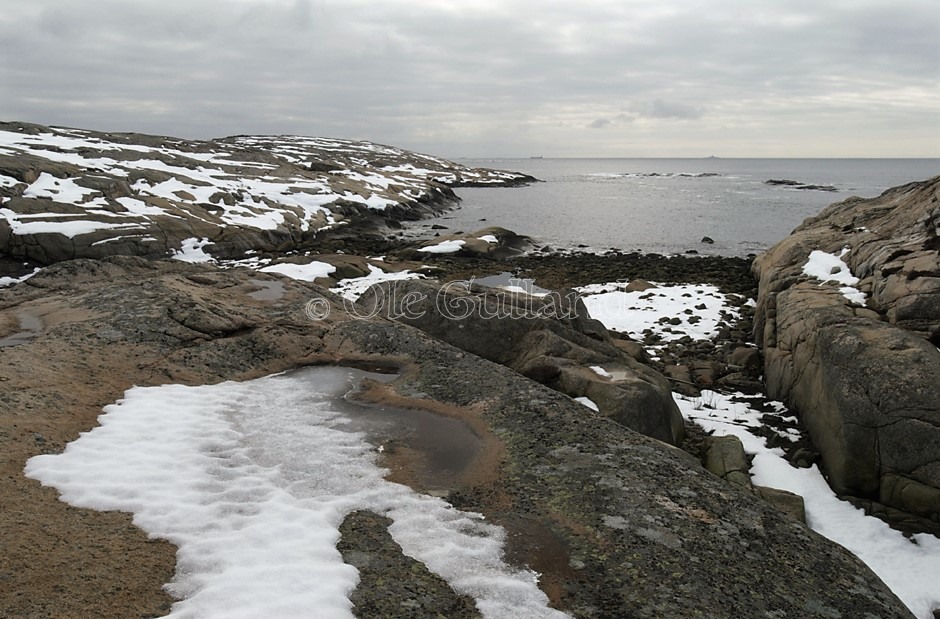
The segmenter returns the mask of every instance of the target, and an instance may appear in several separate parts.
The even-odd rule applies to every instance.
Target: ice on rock
[[[385,471],[376,465],[376,451],[363,434],[347,430],[347,416],[336,400],[351,388],[355,372],[344,368],[316,368],[244,382],[192,387],[177,385],[129,389],[120,401],[105,408],[96,428],[81,435],[60,454],[36,456],[27,462],[26,475],[58,490],[64,502],[87,509],[133,511],[135,525],[178,546],[177,571],[167,590],[179,599],[168,616],[210,618],[307,617],[353,618],[349,596],[359,581],[356,569],[344,563],[337,549],[338,528],[346,514],[357,509],[373,510],[394,520],[390,532],[406,554],[423,562],[461,593],[472,596],[484,617],[495,619],[510,617],[557,619],[569,616],[548,607],[547,597],[537,586],[537,574],[508,566],[501,558],[505,532],[477,514],[459,511],[441,499],[421,494],[384,479]]]

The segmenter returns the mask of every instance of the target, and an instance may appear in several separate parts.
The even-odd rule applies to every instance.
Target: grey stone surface
[[[886,191],[882,196],[871,200],[851,199],[830,206],[755,261],[754,271],[761,281],[755,317],[755,335],[762,348],[768,394],[795,407],[818,449],[833,486],[840,493],[886,502],[889,507],[905,510],[913,507],[896,492],[883,490],[887,480],[902,479],[937,490],[940,486],[940,354],[935,337],[940,319],[940,270],[938,266],[940,219],[940,177]],[[867,308],[859,308],[840,293],[840,286],[805,276],[801,270],[813,249],[839,254],[848,249],[843,259],[860,280],[856,287],[868,295]],[[917,501],[920,512],[934,503]],[[940,512],[926,516],[940,522]]]
[[[5,513],[22,524],[0,530],[4,562],[19,566],[0,590],[0,606],[10,615],[128,616],[160,613],[166,602],[160,591],[169,569],[145,572],[141,558],[150,554],[173,567],[173,549],[136,533],[126,515],[65,508],[54,495],[21,476],[23,461],[40,450],[55,450],[94,425],[102,406],[115,400],[130,384],[201,383],[250,378],[313,363],[343,363],[400,368],[401,374],[388,388],[414,404],[461,410],[494,437],[501,456],[494,459],[494,477],[455,484],[446,498],[458,508],[478,511],[507,530],[507,559],[541,572],[540,583],[555,605],[580,618],[641,617],[865,617],[909,617],[909,613],[877,577],[854,556],[756,498],[711,475],[686,454],[598,415],[591,415],[565,395],[401,323],[349,315],[336,298],[317,286],[283,279],[284,294],[275,300],[255,300],[260,273],[239,269],[222,272],[210,266],[115,258],[64,262],[3,293],[0,318],[19,312],[42,312],[47,321],[38,337],[1,355],[0,442],[6,455],[0,487]],[[324,299],[333,311],[329,317],[311,321],[303,309],[312,298]],[[192,320],[169,310],[190,304],[220,318]],[[129,540],[121,552],[96,552],[118,540]],[[252,326],[228,330],[238,315]],[[152,606],[132,605],[150,590]],[[34,584],[27,598],[10,594]],[[410,572],[397,569],[395,578],[410,580]]]
[[[750,465],[739,437],[728,435],[728,436],[708,437],[705,444],[704,465],[707,470],[731,483],[736,485],[746,490],[752,490],[752,484],[749,473]]]

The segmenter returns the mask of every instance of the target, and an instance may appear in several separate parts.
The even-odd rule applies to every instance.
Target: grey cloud
[[[9,4],[0,19],[0,117],[119,130],[134,130],[202,137],[239,133],[302,133],[366,138],[446,155],[599,154],[618,152],[633,119],[643,118],[644,140],[678,151],[719,136],[754,142],[804,148],[779,127],[797,117],[807,130],[833,144],[865,127],[875,145],[892,135],[911,155],[936,153],[940,139],[922,128],[937,127],[939,57],[934,34],[940,26],[932,0],[852,3],[811,3],[801,0],[757,4],[734,0],[716,0],[698,11],[677,0],[648,3],[590,0],[585,2],[456,0],[225,0],[138,2],[106,0],[84,3],[32,0]],[[669,133],[679,120],[695,120],[682,125],[686,135]]]
[[[699,107],[678,101],[667,101],[660,99],[655,99],[647,108],[647,115],[653,118],[676,119],[684,119],[688,120],[701,118],[703,114],[703,110]]]
[[[631,113],[622,112],[610,117],[603,117],[597,118],[590,123],[587,127],[594,129],[603,129],[609,127],[621,125],[627,123],[633,122],[635,118],[635,115]]]

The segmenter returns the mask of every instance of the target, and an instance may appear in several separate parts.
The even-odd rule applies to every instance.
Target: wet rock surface
[[[773,186],[779,186],[798,190],[823,191],[834,192],[839,190],[835,186],[829,185],[822,185],[802,182],[786,179],[768,179],[765,184]]]

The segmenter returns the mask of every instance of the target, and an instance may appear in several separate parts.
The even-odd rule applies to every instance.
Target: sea
[[[854,196],[875,197],[892,187],[940,175],[940,159],[729,159],[715,157],[692,159],[567,159],[555,158],[455,160],[464,165],[524,172],[542,181],[522,188],[462,188],[455,190],[462,200],[460,207],[422,225],[444,225],[451,231],[471,232],[494,224],[534,238],[539,244],[557,250],[573,250],[601,253],[611,250],[669,254],[698,253],[704,255],[746,256],[764,251],[787,235],[806,218],[817,215],[827,205]],[[793,181],[796,185],[767,184],[768,180]],[[802,188],[798,185],[821,186],[832,190]],[[702,242],[704,236],[715,241],[711,244]]]

